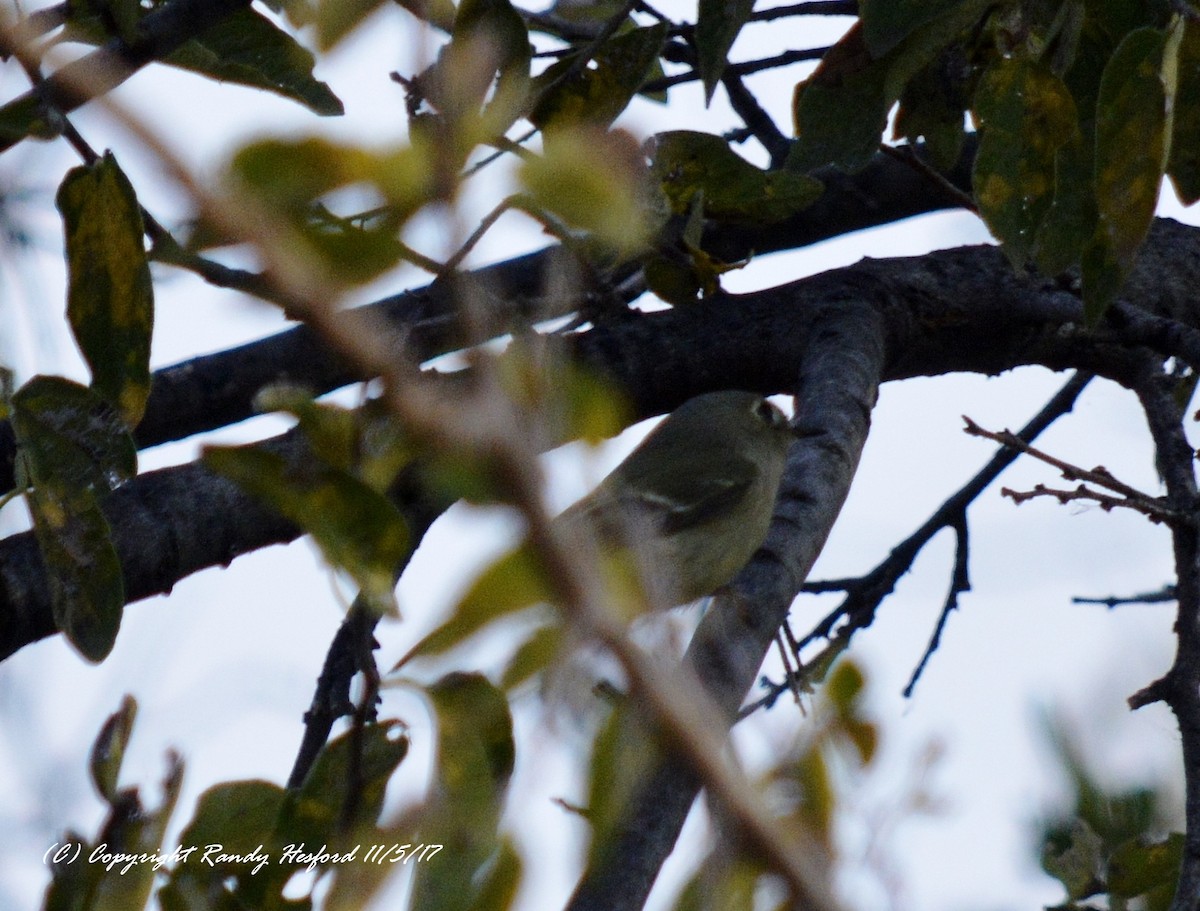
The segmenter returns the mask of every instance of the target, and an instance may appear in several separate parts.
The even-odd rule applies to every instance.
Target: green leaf
[[[508,693],[549,666],[561,651],[565,641],[564,629],[558,624],[548,624],[539,627],[523,642],[507,665],[501,679],[501,687]]]
[[[117,635],[125,599],[121,565],[112,543],[108,524],[99,507],[100,498],[136,473],[136,450],[127,430],[112,408],[91,390],[61,377],[35,377],[14,395],[12,423],[19,447],[19,466],[34,487],[29,497],[29,506],[47,574],[47,581],[56,625],[87,660],[100,661],[109,653]]]
[[[109,152],[96,164],[70,170],[60,187],[55,201],[64,219],[68,278],[68,316],[75,338],[93,374],[93,387],[119,410],[127,426],[133,429],[141,419],[150,390],[149,359],[154,318],[153,289],[143,238],[143,222],[134,189]]]
[[[183,846],[221,844],[223,853],[229,855],[245,855],[270,846],[280,811],[286,798],[286,791],[277,784],[264,780],[245,780],[220,783],[205,790],[198,798],[195,813],[179,837]],[[222,877],[251,870],[256,865],[230,861],[213,867],[211,875]]]
[[[894,124],[893,134],[897,139],[906,138],[913,144],[923,137],[932,162],[939,170],[948,171],[958,162],[965,139],[964,111],[973,70],[954,80],[947,71],[950,67],[947,56],[958,66],[965,68],[966,63],[957,59],[956,48],[950,48],[918,73],[908,84],[902,93]]]
[[[553,214],[571,227],[582,229],[623,256],[634,255],[648,243],[652,216],[644,204],[646,171],[639,145],[631,135],[621,130],[606,131],[581,126],[576,128],[559,128],[545,135],[544,154],[524,159],[519,175],[536,209]]]
[[[319,0],[316,11],[316,33],[318,46],[321,51],[329,51],[383,4],[383,0]]]
[[[42,486],[34,489],[28,500],[36,537],[45,566],[55,625],[88,661],[99,662],[109,655],[119,630],[125,599],[121,564],[112,544],[110,528],[93,495],[86,491],[67,492]]]
[[[1103,888],[1100,878],[1103,872],[1104,853],[1101,839],[1081,820],[1075,820],[1069,828],[1049,834],[1043,846],[1041,861],[1043,870],[1063,884],[1070,900],[1075,900],[1087,897]]]
[[[1184,852],[1185,836],[1181,833],[1173,833],[1162,841],[1147,842],[1141,839],[1130,839],[1118,847],[1109,860],[1107,884],[1110,892],[1116,897],[1131,898],[1166,889],[1170,893],[1174,890]]]
[[[881,57],[897,46],[905,39],[960,3],[962,0],[861,0],[859,9],[865,45],[874,57]]]
[[[704,215],[712,219],[727,221],[778,221],[793,215],[815,201],[822,192],[822,183],[810,177],[789,171],[763,171],[737,155],[725,140],[712,134],[688,131],[671,131],[656,136],[652,170],[676,214],[687,214],[698,195],[703,194]]]
[[[363,594],[377,611],[394,611],[394,574],[409,550],[409,536],[403,516],[387,498],[346,472],[314,461],[290,462],[278,454],[257,448],[209,447],[203,456],[208,467],[230,478],[309,532],[328,561],[346,571],[360,586]]]
[[[120,771],[131,734],[137,711],[137,702],[130,696],[124,696],[119,710],[107,719],[93,744],[89,765],[94,786],[102,798],[110,804],[114,803],[117,793]]]
[[[534,95],[537,100],[529,120],[543,130],[583,123],[606,128],[625,110],[632,98],[655,72],[659,64],[659,55],[667,38],[667,26],[661,23],[650,27],[632,29],[614,36],[595,52],[592,66],[579,67],[576,56],[570,54],[548,68],[534,81]]]
[[[164,62],[214,79],[269,91],[300,103],[321,116],[339,116],[344,113],[343,105],[327,84],[314,78],[312,74],[315,61],[312,54],[269,20],[254,10],[246,9],[237,12],[182,46],[166,58]]]
[[[813,75],[797,87],[793,107],[797,140],[789,154],[788,167],[804,172],[829,164],[850,172],[864,168],[876,153],[891,110],[912,78],[946,47],[966,37],[990,7],[992,0],[959,0],[953,4],[935,3],[938,14],[884,53],[872,48],[864,35],[864,22],[857,23],[827,52]]]
[[[980,212],[994,235],[1004,243],[1007,255],[1017,264],[1024,264],[1029,258],[1037,234],[1054,200],[1058,152],[1078,131],[1078,117],[1072,97],[1061,80],[1042,64],[1026,58],[1009,58],[992,65],[981,79],[975,98],[975,113],[981,134],[973,181]]]
[[[1097,234],[1083,261],[1083,288],[1087,320],[1094,325],[1114,299],[1133,264],[1137,252],[1152,222],[1167,153],[1167,93],[1162,74],[1167,36],[1155,29],[1139,29],[1126,36],[1114,53],[1104,71],[1097,108],[1095,189],[1099,216]]]
[[[840,718],[850,718],[855,716],[858,702],[865,684],[865,679],[860,669],[851,661],[840,661],[829,677],[825,687],[825,692]]]
[[[1178,69],[1179,75],[1173,109],[1173,134],[1169,172],[1177,193],[1186,206],[1200,201],[1200,23],[1187,20],[1179,52]]]
[[[522,864],[520,858],[510,839],[504,838],[501,842],[498,855],[490,861],[490,868],[471,907],[472,911],[501,911],[512,907],[521,879]]]
[[[460,644],[495,621],[551,600],[552,596],[541,562],[532,547],[526,543],[500,557],[484,570],[458,601],[446,622],[424,637],[399,664],[404,663],[412,657],[440,654]]]
[[[434,147],[415,134],[413,145],[393,149],[373,150],[339,144],[317,137],[252,142],[238,151],[229,164],[229,176],[235,192],[251,192],[280,223],[290,227],[298,243],[308,248],[333,274],[353,283],[371,280],[397,263],[405,251],[397,236],[409,217],[436,196]],[[322,204],[321,196],[352,185],[364,185],[377,191],[387,208],[367,225],[359,219],[339,217]]]
[[[456,156],[455,169],[475,145],[505,133],[525,110],[528,101],[531,49],[524,19],[507,0],[462,0],[455,15],[450,42],[441,48],[437,60],[414,80],[422,97],[437,111],[441,129],[432,132],[451,137],[448,150]],[[411,123],[415,130],[423,122],[419,117]]]
[[[480,674],[450,673],[427,690],[438,722],[434,792],[439,800],[429,817],[429,826],[421,835],[424,842],[444,845],[444,849],[417,867],[411,907],[429,911],[466,911],[478,905],[486,872],[503,856],[503,847],[496,830],[515,759],[512,721],[505,696]]]
[[[698,65],[705,91],[706,106],[711,101],[715,88],[726,68],[728,54],[734,42],[753,10],[754,0],[699,0],[695,36]]]
[[[281,817],[277,838],[284,842],[328,843],[342,850],[352,847],[359,832],[365,831],[376,822],[382,810],[387,785],[395,771],[407,756],[410,745],[405,726],[399,720],[366,725],[359,734],[349,730],[333,740],[324,747],[298,794],[290,795]],[[353,785],[358,789],[353,796],[354,814],[348,821],[345,816],[347,788]]]
[[[92,390],[61,377],[36,376],[12,396],[13,425],[30,478],[35,484],[55,484],[64,490],[93,492],[100,498],[137,474],[136,447],[124,424],[113,408]]]

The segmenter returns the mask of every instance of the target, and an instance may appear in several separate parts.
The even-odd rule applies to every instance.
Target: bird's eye
[[[770,426],[775,427],[785,427],[787,423],[786,417],[773,404],[763,398],[755,406],[755,412],[757,416]]]

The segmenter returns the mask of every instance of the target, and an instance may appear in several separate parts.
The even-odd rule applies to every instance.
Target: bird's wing
[[[637,509],[650,517],[664,534],[671,534],[700,525],[727,512],[746,494],[758,475],[758,468],[748,459],[732,456],[722,462],[719,472],[712,472],[712,462],[707,463],[705,472],[689,472],[685,466],[666,477],[660,477],[639,494]]]

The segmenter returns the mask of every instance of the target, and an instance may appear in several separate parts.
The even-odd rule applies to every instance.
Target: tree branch
[[[797,367],[795,428],[799,442],[792,447],[771,530],[762,548],[732,584],[728,593],[717,597],[692,640],[686,658],[722,712],[725,727],[732,722],[791,603],[820,552],[847,493],[865,440],[884,360],[884,335],[878,312],[869,303],[844,299],[819,315],[820,329],[791,363]],[[669,754],[647,773],[596,866],[586,871],[568,907],[569,911],[631,911],[642,907],[664,859],[669,855],[701,781],[686,759]]]
[[[702,392],[733,387],[773,393],[795,388],[794,370],[833,304],[845,301],[870,304],[883,321],[887,341],[885,380],[964,371],[993,373],[1030,363],[1057,369],[1083,367],[1130,385],[1143,356],[1083,328],[1080,298],[1054,285],[1015,274],[999,250],[980,246],[897,260],[868,260],[784,286],[741,296],[722,295],[686,308],[655,312],[546,342],[564,347],[563,356],[591,368],[628,394],[635,418],[661,413]],[[125,569],[127,598],[131,601],[169,590],[176,581],[204,567],[226,563],[236,554],[292,539],[299,532],[199,466],[193,465],[140,476],[110,497],[105,508]],[[30,533],[0,541],[0,658],[54,631],[43,569]],[[1157,224],[1132,280],[1136,287],[1143,270],[1158,281],[1147,282],[1138,304],[1161,313],[1174,313],[1200,326],[1193,289],[1200,285],[1200,231],[1165,221]],[[165,499],[157,514],[148,514],[142,500],[168,486],[183,508],[172,508]]]

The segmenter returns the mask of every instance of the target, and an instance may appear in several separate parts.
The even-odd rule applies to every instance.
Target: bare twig
[[[939,646],[950,613],[958,607],[958,596],[970,590],[969,571],[969,527],[963,513],[953,525],[956,536],[956,544],[955,557],[950,586],[946,598],[927,647],[903,691],[905,698],[910,698],[930,659]]]
[[[1091,604],[1102,605],[1110,609],[1127,604],[1153,604],[1170,602],[1177,599],[1176,585],[1168,584],[1157,591],[1128,596],[1110,596],[1102,598],[1086,597],[1072,597],[1072,603],[1079,604]]]
[[[820,47],[811,49],[795,50],[783,52],[773,57],[738,63],[730,63],[725,71],[736,76],[742,76],[803,62],[821,59],[829,48]],[[685,72],[649,81],[641,89],[645,92],[657,92],[690,82],[697,81],[701,78],[699,71],[694,68]]]
[[[957,186],[942,173],[916,154],[916,150],[912,145],[894,146],[882,142],[879,147],[882,153],[906,164],[920,174],[960,207],[972,213],[978,213],[977,205],[972,197]]]
[[[833,659],[845,649],[854,634],[872,623],[878,607],[902,575],[907,572],[922,549],[942,528],[956,528],[965,518],[966,509],[1017,457],[1017,452],[1006,447],[997,452],[982,470],[949,498],[912,534],[891,551],[888,557],[862,578],[805,583],[804,591],[811,593],[846,591],[847,597],[811,630],[798,644],[803,647],[820,639],[828,639],[828,645],[819,656],[808,662],[807,672],[812,678],[831,664]],[[1021,440],[1032,441],[1056,420],[1071,410],[1078,396],[1093,376],[1078,371],[1046,404],[1039,413],[1022,428],[1018,435]],[[770,707],[789,684],[764,681],[768,693],[744,707],[740,717],[745,717],[761,708]],[[842,620],[847,621],[835,634],[834,630]]]
[[[1143,514],[1155,522],[1176,523],[1193,521],[1191,516],[1171,507],[1165,499],[1152,497],[1119,480],[1102,466],[1085,469],[1054,457],[1033,447],[1009,431],[994,432],[986,430],[964,415],[966,433],[992,440],[1055,467],[1066,480],[1083,482],[1073,491],[1058,490],[1039,484],[1031,491],[1019,492],[1006,488],[1001,492],[1018,504],[1037,497],[1050,496],[1062,503],[1083,500],[1094,502],[1106,511],[1116,508],[1128,508]],[[1087,487],[1088,483],[1114,492],[1117,496],[1106,495]]]

